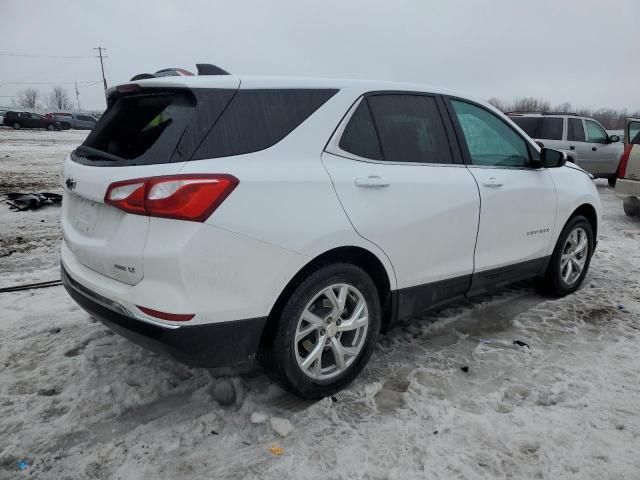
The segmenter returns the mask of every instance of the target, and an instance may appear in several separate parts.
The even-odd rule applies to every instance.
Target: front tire
[[[608,178],[608,185],[612,188],[614,188],[616,184],[617,180],[617,176],[613,175],[615,176],[609,177]]]
[[[287,300],[279,319],[272,344],[265,353],[267,357],[263,363],[269,375],[295,394],[308,399],[318,399],[335,393],[353,381],[366,365],[374,348],[381,322],[381,310],[379,297],[375,284],[365,271],[351,264],[337,263],[320,268],[301,281]]]
[[[48,124],[50,125],[47,125],[46,129],[51,132],[55,130],[55,126],[52,124]]]
[[[13,129],[15,130],[19,130],[21,128],[21,124],[18,122],[14,122],[12,125]]]
[[[545,274],[542,280],[539,284],[542,290],[555,295],[562,296],[572,293],[580,287],[586,276],[594,249],[594,236],[590,222],[583,216],[579,215],[570,219],[565,226],[559,237]]]

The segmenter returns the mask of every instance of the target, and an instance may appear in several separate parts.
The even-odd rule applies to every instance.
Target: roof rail
[[[509,112],[505,112],[506,115],[525,115],[529,114],[546,115],[558,115],[577,116],[581,116],[580,114],[572,112],[549,111],[513,111]]]
[[[563,115],[580,116],[579,114],[572,112],[562,112],[558,111],[554,112],[555,111],[551,111],[547,112],[542,112],[541,111],[542,115]]]

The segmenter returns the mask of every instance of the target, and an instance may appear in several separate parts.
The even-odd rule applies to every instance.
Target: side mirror
[[[620,137],[617,135],[610,135],[608,138],[609,143],[615,143],[620,141]]]
[[[564,166],[567,160],[567,154],[561,151],[548,148],[542,148],[540,152],[540,163],[543,168],[554,168]]]

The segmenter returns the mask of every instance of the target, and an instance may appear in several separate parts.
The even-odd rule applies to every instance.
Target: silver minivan
[[[564,151],[569,159],[596,177],[601,178],[607,178],[611,186],[615,185],[619,166],[623,151],[623,146],[618,135],[609,135],[600,123],[593,119],[575,114],[550,112],[552,113],[509,113],[508,116],[522,129],[539,144],[545,147]]]

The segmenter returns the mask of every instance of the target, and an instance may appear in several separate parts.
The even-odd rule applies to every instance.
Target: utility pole
[[[105,50],[106,52],[106,49],[100,46],[97,47],[92,49],[97,50],[98,50],[99,54],[102,75],[104,88],[105,92],[105,97],[106,99],[106,95],[107,85],[104,72],[103,59],[102,51]]]
[[[79,93],[77,84],[77,80],[75,83],[75,89],[76,97],[77,101],[78,111],[82,111],[81,110],[79,99]]]

